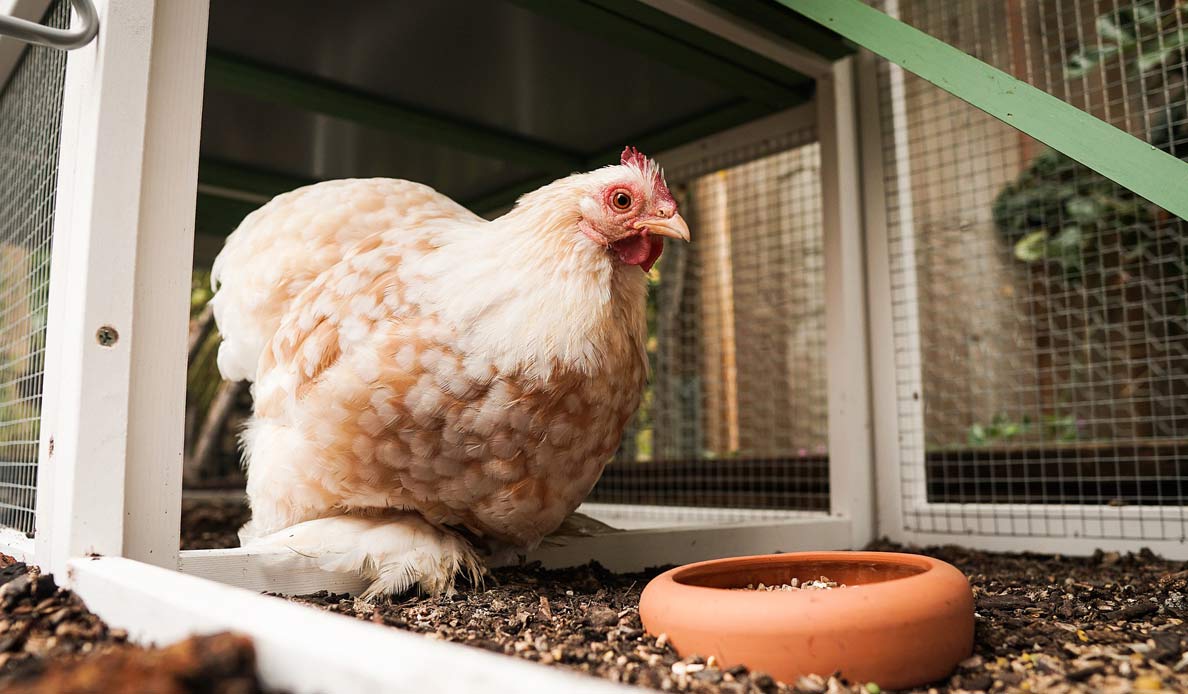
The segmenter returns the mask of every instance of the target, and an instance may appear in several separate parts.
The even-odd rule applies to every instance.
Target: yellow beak
[[[679,214],[673,214],[673,216],[668,218],[659,218],[650,219],[639,226],[645,228],[652,234],[679,239],[687,242],[690,241],[690,231],[686,223]]]

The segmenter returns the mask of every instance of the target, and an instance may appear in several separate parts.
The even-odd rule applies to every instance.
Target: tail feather
[[[457,575],[462,574],[474,585],[481,585],[484,569],[474,549],[462,538],[431,525],[414,513],[405,513],[377,517],[345,515],[307,521],[262,537],[248,540],[243,546],[251,548],[283,548],[313,559],[326,571],[358,574],[372,582],[362,596],[366,600],[403,593],[415,587],[429,595],[454,594]]]

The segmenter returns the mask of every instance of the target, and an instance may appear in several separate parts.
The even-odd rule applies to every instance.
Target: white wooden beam
[[[182,573],[253,591],[293,595],[306,594],[322,590],[338,593],[360,594],[367,586],[367,581],[356,575],[326,571],[318,566],[316,560],[293,552],[281,551],[263,551],[241,548],[209,550],[186,550],[179,553],[178,570]]]
[[[846,549],[852,542],[849,519],[819,516],[801,518],[621,531],[601,535],[555,539],[525,557],[526,561],[540,561],[547,568],[557,568],[580,565],[594,560],[613,571],[628,572],[669,564],[680,564],[721,557],[813,550]],[[365,582],[349,575],[327,572],[317,567],[315,560],[290,552],[262,553],[254,550],[233,549],[181,551],[178,568],[181,572],[256,591],[301,594],[322,590],[356,593],[365,588]]]
[[[184,391],[186,325],[207,8],[206,0],[158,3],[153,0],[96,1],[102,27],[98,39],[68,55],[49,302],[38,489],[37,555],[44,568],[60,573],[70,558],[93,553],[118,556],[125,553],[166,565],[176,565]]]
[[[827,518],[827,513],[816,511],[792,511],[776,509],[760,509],[716,507],[676,506],[641,504],[587,502],[580,505],[577,511],[618,530],[667,529],[690,526],[724,525],[792,521],[818,520]]]
[[[123,547],[123,511],[131,347],[130,338],[139,201],[153,6],[151,0],[106,1],[96,2],[103,29],[96,41],[69,54],[65,81],[59,173],[51,263],[37,507],[37,553],[44,569],[62,572],[69,557],[95,553],[119,555]]]
[[[868,290],[872,399],[874,430],[875,485],[877,504],[876,531],[878,535],[894,534],[903,528],[902,495],[900,470],[901,450],[898,389],[899,385],[895,330],[894,299],[891,275],[884,175],[885,168],[876,56],[863,49],[857,57],[858,99],[863,180],[862,184]],[[910,212],[910,187],[906,192]]]
[[[851,519],[851,547],[860,548],[874,537],[875,499],[873,463],[866,277],[861,207],[862,203],[856,108],[854,96],[853,57],[835,62],[832,75],[817,82],[818,128],[821,150],[822,196],[826,306],[826,340],[831,513]]]
[[[78,596],[111,627],[126,629],[134,642],[165,645],[192,635],[230,630],[252,638],[260,676],[266,686],[297,693],[354,694],[361,692],[484,694],[491,692],[564,692],[576,694],[621,694],[637,690],[598,679],[457,644],[449,643],[334,614],[123,558],[74,559],[69,565],[70,582]]]
[[[900,541],[910,540],[904,533],[913,505],[926,502],[924,396],[922,374],[913,190],[905,71],[897,65],[888,65],[889,113],[880,113],[882,102],[878,81],[878,57],[864,49],[859,62],[864,198],[866,218],[872,364],[872,390],[876,425],[876,458],[879,533]],[[889,202],[885,182],[889,165],[894,166],[898,277],[891,278],[892,245],[887,212]],[[899,18],[899,0],[888,0],[884,9],[890,17]],[[883,119],[890,118],[890,143],[883,142]],[[890,151],[891,162],[884,158]]]
[[[787,39],[767,31],[749,22],[742,20],[720,8],[703,0],[639,0],[643,3],[720,37],[744,47],[755,53],[810,77],[817,78],[828,76],[832,68],[830,61],[797,46]]]
[[[815,550],[848,549],[852,542],[851,521],[846,518],[823,517],[761,522],[627,531],[564,540],[564,544],[543,547],[528,555],[527,560],[540,560],[545,567],[555,568],[578,565],[595,560],[611,571],[620,572],[640,571],[647,568],[727,557]]]
[[[154,18],[145,130],[133,311],[132,351],[125,501],[124,556],[162,566],[176,567],[179,542],[186,391],[188,330],[197,178],[207,38],[208,0],[158,2]]]

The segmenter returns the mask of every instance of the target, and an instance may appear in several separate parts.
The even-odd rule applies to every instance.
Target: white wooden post
[[[826,339],[828,394],[828,424],[831,513],[851,519],[851,546],[862,547],[874,537],[875,527],[870,386],[861,191],[852,57],[836,62],[831,76],[817,80],[818,133],[821,155],[826,313]]]
[[[158,0],[153,29],[154,36],[148,92],[143,175],[140,204],[141,216],[137,252],[137,278],[134,299],[130,421],[125,496],[127,522],[124,530],[125,556],[161,566],[176,567],[179,543],[189,316],[195,212],[209,0]]]
[[[861,132],[861,158],[863,174],[863,196],[871,354],[871,379],[874,426],[875,491],[878,514],[877,529],[878,535],[897,534],[903,528],[903,519],[900,466],[901,452],[898,392],[899,382],[896,359],[892,287],[888,238],[882,133],[876,57],[864,49],[857,58],[858,98]],[[904,193],[909,197],[910,212],[910,189]]]
[[[92,553],[125,556],[172,568],[176,566],[179,526],[187,319],[208,0],[99,0],[100,34],[94,42],[71,53],[67,65],[51,277],[38,490],[37,558],[48,570],[61,572],[70,558]]]

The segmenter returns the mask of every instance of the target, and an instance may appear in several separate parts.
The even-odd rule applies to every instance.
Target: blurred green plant
[[[210,270],[201,268],[196,268],[192,274],[191,285],[190,318],[197,318],[202,312],[213,295],[211,287]]]
[[[1066,281],[1079,281],[1085,273],[1084,259],[1101,251],[1103,236],[1116,234],[1122,264],[1140,257],[1157,228],[1180,222],[1158,207],[1064,155],[1046,148],[996,198],[992,211],[996,226],[1013,248],[1014,256],[1024,264],[1051,264]],[[1177,152],[1177,144],[1188,143],[1188,107],[1185,103],[1183,66],[1188,33],[1184,25],[1184,7],[1178,2],[1163,10],[1158,2],[1149,1],[1100,15],[1096,21],[1098,42],[1075,51],[1063,70],[1067,80],[1086,78],[1095,71],[1120,70],[1125,81],[1127,75],[1140,76],[1146,111],[1154,116],[1154,123],[1147,129],[1146,139],[1154,146],[1184,160],[1186,153]],[[1182,276],[1188,269],[1188,244],[1171,265],[1161,270]]]
[[[1140,74],[1166,64],[1169,59],[1188,45],[1188,28],[1183,28],[1181,18],[1182,4],[1176,1],[1168,11],[1162,11],[1156,1],[1146,1],[1100,15],[1096,20],[1096,32],[1099,38],[1099,44],[1084,47],[1074,52],[1065,67],[1065,79],[1080,78],[1111,61],[1121,61],[1129,71],[1136,71]]]
[[[616,456],[616,460],[633,461],[648,461],[654,459],[654,421],[655,397],[653,384],[654,376],[649,380],[641,397],[639,409],[620,443]],[[646,303],[647,340],[646,349],[650,374],[656,374],[658,351],[657,339],[659,310],[658,297],[661,276],[660,262],[652,267],[647,276],[648,288]]]
[[[970,446],[981,447],[1027,441],[1058,442],[1070,442],[1078,440],[1080,429],[1077,418],[1073,414],[1045,415],[1040,426],[1036,426],[1030,415],[1025,415],[1019,420],[1013,419],[1004,413],[996,413],[988,423],[976,422],[969,427],[967,434],[967,441]]]
[[[1144,238],[1149,237],[1164,215],[1161,209],[1056,151],[1048,149],[1040,153],[1017,179],[1004,188],[996,199],[992,210],[996,226],[1013,246],[1014,257],[1025,263],[1053,263],[1066,279],[1077,280],[1083,275],[1085,257],[1105,233],[1120,233],[1122,247],[1128,250],[1128,255],[1143,249]]]

